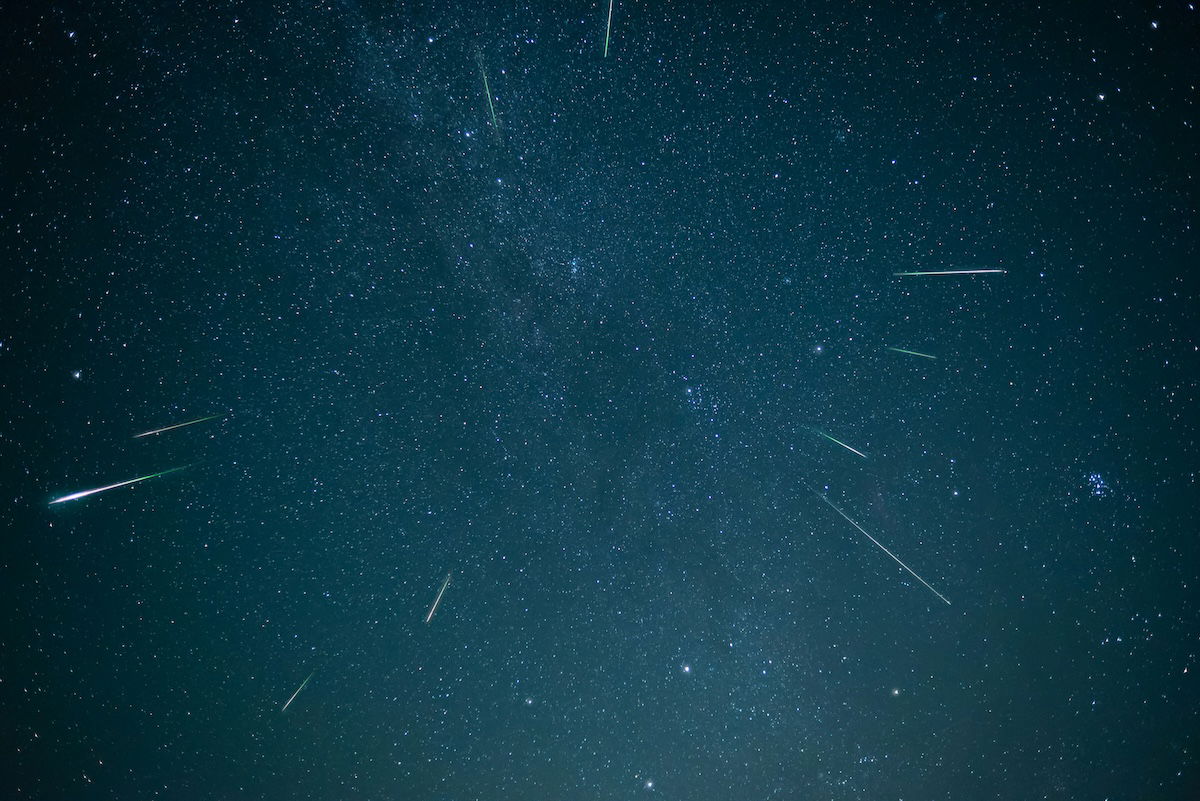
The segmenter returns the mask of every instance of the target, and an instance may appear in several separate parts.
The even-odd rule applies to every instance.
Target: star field
[[[1197,480],[1198,320],[1196,9],[1185,3],[1107,5],[741,3],[582,3],[61,4],[13,11],[4,40],[5,136],[0,137],[0,254],[8,284],[0,324],[5,532],[0,581],[8,614],[0,631],[0,794],[7,798],[854,799],[1194,798],[1197,793]]]

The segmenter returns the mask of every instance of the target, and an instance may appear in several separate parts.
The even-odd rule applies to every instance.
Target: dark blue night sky
[[[612,2],[553,3],[201,2],[58,3],[8,11],[0,43],[0,276],[0,440],[4,534],[0,544],[0,797],[16,799],[429,799],[433,801],[785,801],[811,799],[1194,799],[1200,797],[1199,285],[1200,12],[1187,3]]]

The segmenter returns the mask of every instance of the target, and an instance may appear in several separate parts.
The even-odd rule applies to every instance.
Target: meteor
[[[311,679],[314,674],[315,676],[315,669],[302,683],[283,706],[280,712],[285,712],[298,695],[305,687]]]
[[[900,348],[888,346],[887,350],[900,353],[917,356],[933,360],[937,360],[936,356]]]
[[[451,579],[451,575],[449,572],[439,591],[425,619],[426,625],[430,622]]]
[[[951,605],[951,602],[905,564],[894,554],[825,496],[810,489],[814,494],[833,509],[904,569],[947,605]]]
[[[608,54],[613,10],[615,0],[610,0],[608,12],[608,17],[606,30],[606,34],[604,50],[604,57],[606,58]]]
[[[51,500],[48,505],[53,505],[75,500],[117,488],[137,483],[186,469],[192,465],[185,465],[156,473],[123,481],[102,487],[77,492]]]
[[[863,458],[868,458],[867,455],[856,449],[817,429],[812,429],[823,437],[837,444]]]
[[[133,438],[141,438],[162,433],[176,429],[219,418],[223,416],[218,414],[195,419],[190,421],[175,424],[156,429],[133,435]]]
[[[1002,269],[968,269],[964,270],[924,271],[896,272],[892,274],[895,276],[900,277],[933,276],[967,275],[980,274],[1003,274],[1007,272]]]
[[[477,60],[481,73],[485,90],[485,94],[488,102],[493,128],[498,131],[499,128],[490,91],[489,83],[484,68],[482,54],[477,52]]]

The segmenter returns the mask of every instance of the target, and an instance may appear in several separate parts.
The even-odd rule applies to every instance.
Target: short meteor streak
[[[49,506],[75,500],[117,488],[137,483],[186,469],[189,465],[185,465],[145,476],[123,481],[105,486],[73,493],[50,501]]]
[[[1002,274],[1007,272],[1002,269],[968,269],[966,270],[924,271],[896,272],[892,275],[899,277],[936,276],[967,275],[982,274]]]
[[[133,438],[141,438],[150,436],[216,419],[223,416],[218,414],[204,417],[181,423],[171,425],[156,429],[133,435]]]
[[[887,349],[894,352],[906,354],[934,360],[938,358],[935,356],[906,349],[888,346]]]
[[[608,17],[606,30],[606,34],[604,50],[604,57],[607,57],[608,54],[612,20],[613,12],[613,8],[615,0],[610,0],[608,12]]]
[[[825,496],[812,490],[814,494],[827,504],[897,563],[947,605],[951,605],[951,602],[905,564],[894,554]]]
[[[301,684],[283,706],[280,712],[285,712],[299,694],[309,682],[315,673],[315,669]]]
[[[443,595],[449,584],[451,579],[451,574],[448,574],[439,591],[424,621],[428,625],[434,615]]]
[[[868,458],[866,454],[829,435],[820,430],[814,429],[814,430],[823,437],[837,444],[861,457],[865,459]]]

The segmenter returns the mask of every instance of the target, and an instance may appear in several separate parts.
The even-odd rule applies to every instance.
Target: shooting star
[[[817,429],[812,429],[817,433],[823,437],[833,442],[854,453],[864,459],[868,458],[866,454],[833,437],[826,433]]]
[[[476,56],[478,65],[480,69],[493,126],[496,131],[499,131],[498,121],[495,113],[489,84],[483,62],[482,54],[477,51]]]
[[[1007,272],[1002,269],[967,269],[963,270],[925,271],[896,272],[892,274],[895,276],[900,277],[933,276],[967,275],[982,274],[1003,274]]]
[[[142,438],[193,425],[222,417],[223,415],[218,414],[204,417],[181,423],[171,425],[156,429],[133,435],[133,438]]]
[[[285,712],[295,699],[308,683],[315,674],[315,669],[301,684],[283,706],[280,712]]]
[[[810,491],[834,510],[911,575],[916,579],[947,605],[951,605],[951,602],[911,569],[894,554],[825,496],[817,492],[810,487]]]
[[[128,480],[97,488],[77,492],[51,500],[48,505],[53,505],[75,500],[117,488],[137,483],[186,469],[192,465],[185,465],[156,473]]]
[[[935,356],[906,349],[888,346],[887,349],[894,352],[906,354],[934,360],[938,358]]]
[[[450,582],[451,578],[451,574],[449,572],[439,591],[424,621],[427,625],[434,615],[442,597]]]
[[[613,8],[615,0],[610,0],[608,12],[608,17],[606,30],[606,34],[604,50],[604,57],[606,58],[608,54],[613,12]]]

